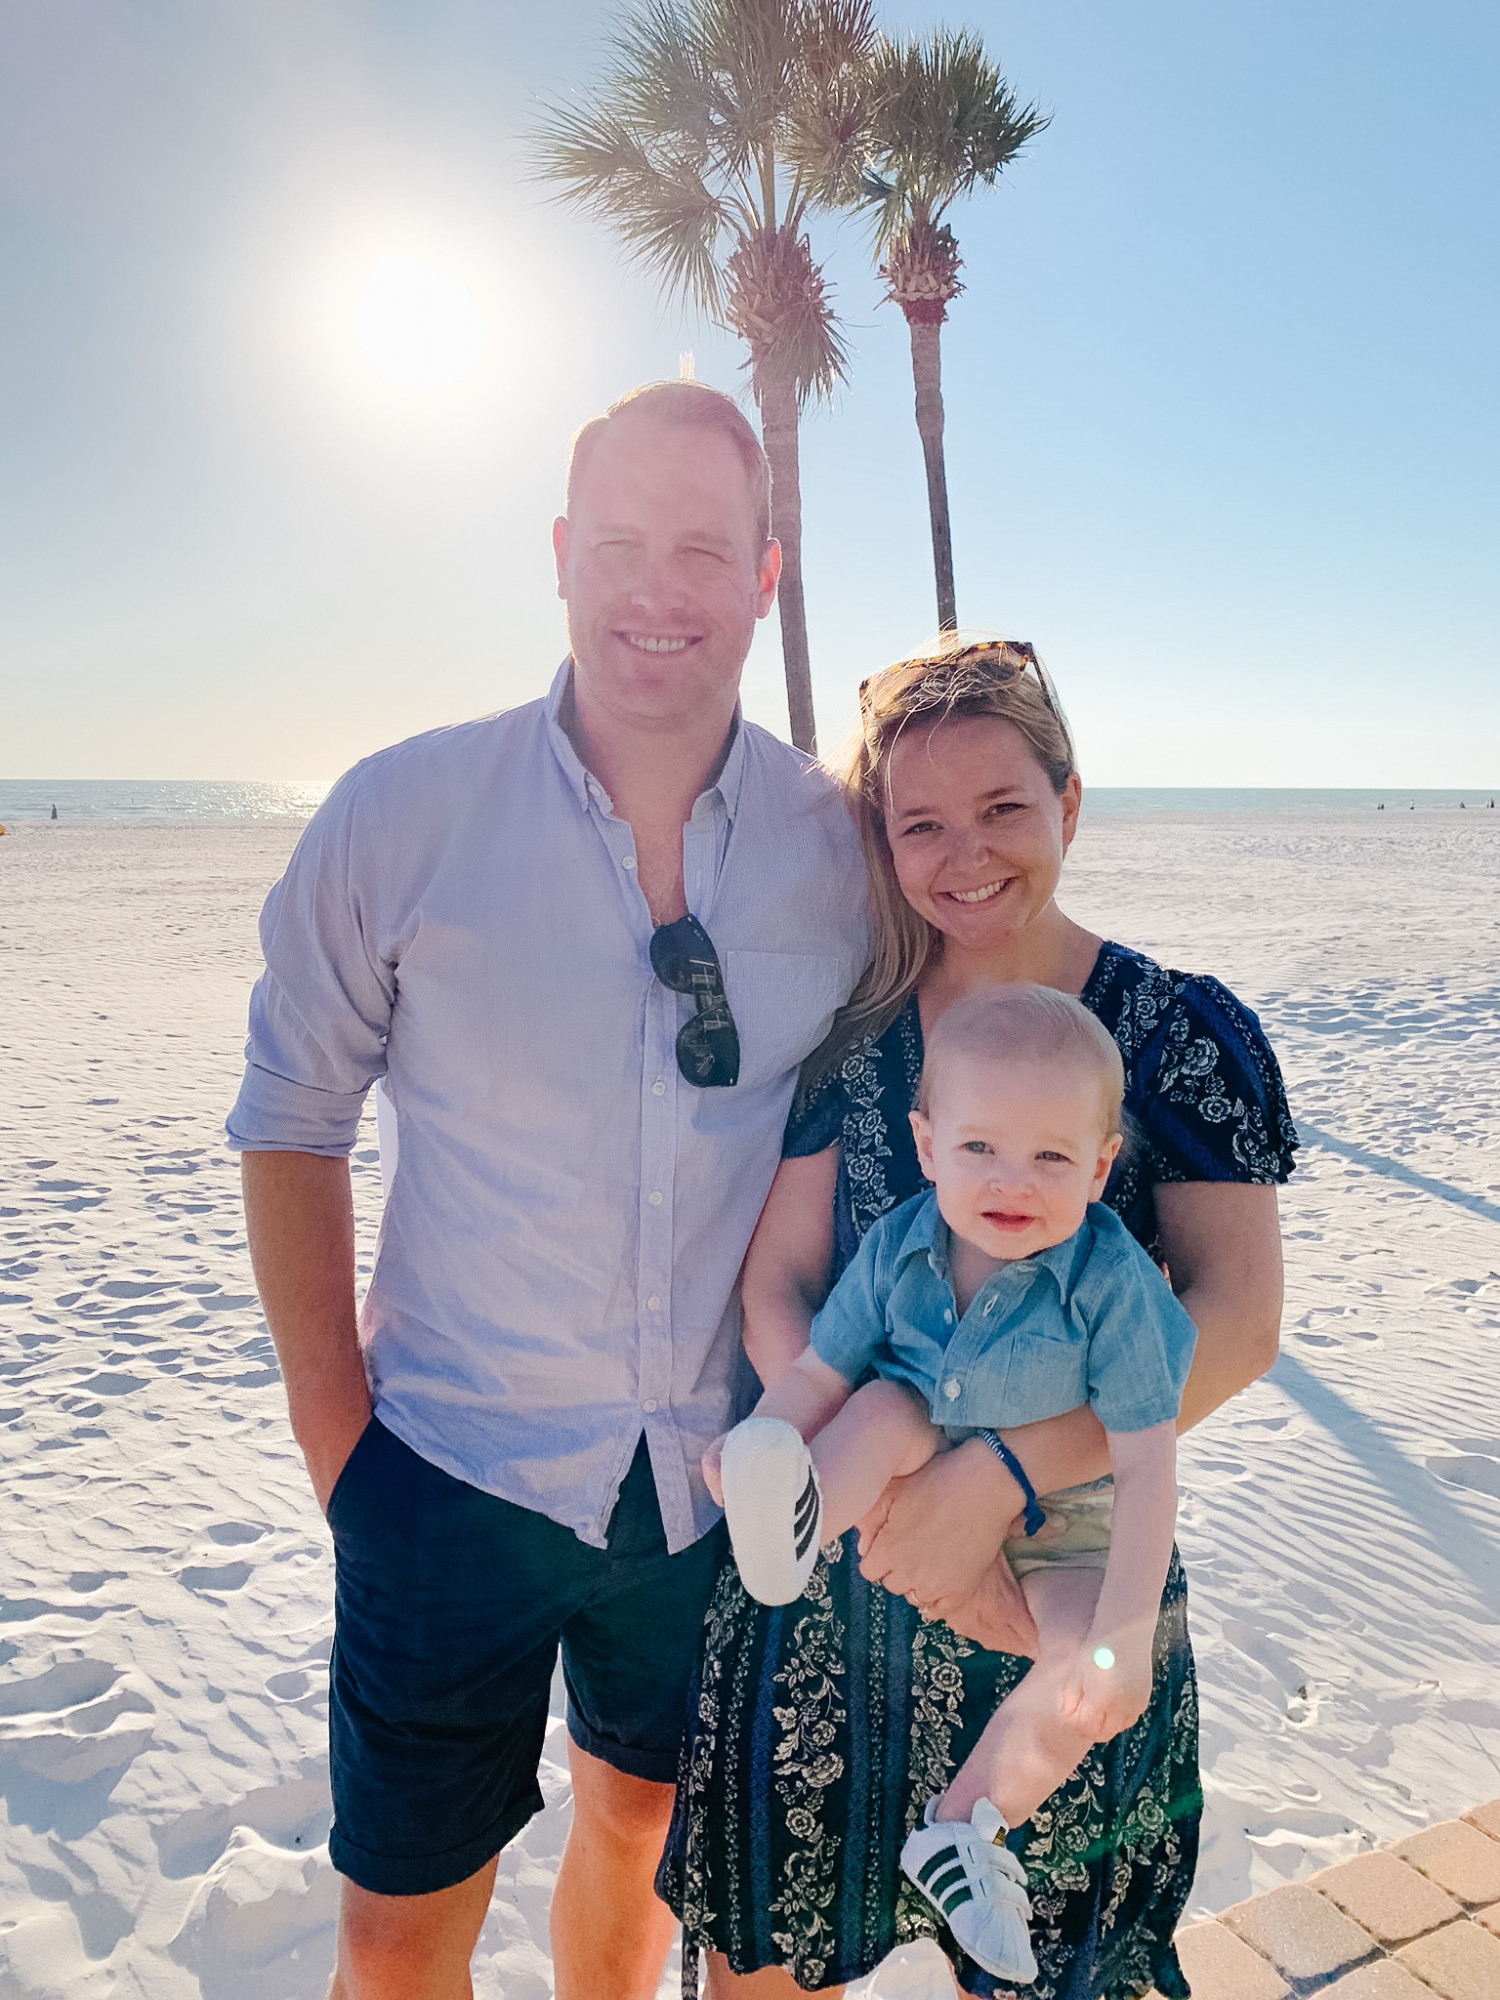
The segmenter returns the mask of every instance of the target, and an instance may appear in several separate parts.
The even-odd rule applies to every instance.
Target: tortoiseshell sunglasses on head
[[[955,668],[970,664],[987,664],[1006,671],[1009,678],[1017,678],[1029,667],[1035,671],[1040,688],[1049,707],[1054,706],[1050,688],[1034,647],[1030,641],[1008,640],[981,640],[936,658],[911,662],[907,669],[916,679],[931,674],[946,674]],[[868,706],[868,690],[893,670],[888,668],[861,681],[859,693],[862,710]]]

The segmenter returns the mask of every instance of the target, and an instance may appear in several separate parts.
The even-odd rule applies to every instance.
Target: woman
[[[868,862],[877,940],[872,969],[821,1059],[813,1059],[743,1277],[745,1315],[806,1325],[869,1223],[922,1185],[908,1119],[926,1031],[955,998],[985,982],[1032,980],[1079,996],[1114,1034],[1124,1059],[1133,1142],[1104,1196],[1166,1269],[1199,1334],[1180,1425],[1186,1429],[1266,1370],[1275,1352],[1282,1286],[1274,1184],[1288,1176],[1296,1143],[1275,1060],[1254,1017],[1214,980],[1175,974],[1071,921],[1056,905],[1055,888],[1079,818],[1080,787],[1067,728],[1030,646],[999,642],[952,647],[885,670],[862,689],[861,734],[846,775]],[[1024,1675],[1032,1631],[1014,1583],[995,1556],[1024,1508],[1023,1488],[976,1439],[891,1487],[876,1514],[818,1564],[802,1600],[777,1611],[753,1603],[726,1567],[710,1609],[672,1830],[657,1886],[684,1922],[687,1966],[707,1950],[710,1995],[751,2000],[840,1990],[905,1940],[937,1934],[963,1991],[988,1997],[1012,1992],[965,1958],[898,1871],[899,1847],[925,1799],[943,1790],[1002,1696]],[[1174,1558],[1161,1610],[1152,1701],[1137,1725],[1087,1754],[1073,1778],[1012,1839],[1028,1873],[1039,1975],[1026,2000],[1124,2000],[1187,1993],[1171,1940],[1193,1879],[1197,1842],[1196,1698],[1180,1563]],[[1101,1428],[1085,1410],[1002,1434],[1036,1492],[1078,1484],[1109,1470]]]

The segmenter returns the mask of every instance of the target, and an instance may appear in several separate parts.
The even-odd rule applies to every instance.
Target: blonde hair
[[[949,721],[984,718],[1010,723],[1020,733],[1055,793],[1061,795],[1077,768],[1072,737],[1048,675],[1029,642],[954,634],[932,648],[887,666],[860,685],[860,723],[834,767],[845,787],[865,859],[874,935],[871,965],[806,1069],[808,1084],[825,1074],[855,1041],[883,1033],[938,956],[943,935],[907,903],[898,882],[886,827],[891,757],[908,727],[931,728]]]
[[[1038,984],[1014,983],[978,988],[949,1006],[939,1018],[926,1042],[918,1100],[919,1108],[927,1114],[933,1077],[945,1056],[959,1052],[999,1063],[1028,1060],[1085,1066],[1098,1075],[1106,1137],[1121,1132],[1125,1069],[1118,1045],[1100,1020],[1075,997]]]

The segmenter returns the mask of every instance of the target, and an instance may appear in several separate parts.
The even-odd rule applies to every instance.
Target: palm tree
[[[781,544],[780,620],[793,742],[813,752],[815,733],[802,580],[798,414],[811,397],[828,397],[845,372],[847,353],[805,228],[810,210],[850,203],[866,153],[864,68],[878,45],[869,0],[651,0],[616,33],[612,65],[588,100],[550,107],[534,145],[538,173],[561,186],[561,199],[599,215],[619,234],[628,254],[654,271],[667,289],[744,339],[773,480],[772,532]]]
[[[907,320],[911,345],[917,422],[926,469],[940,629],[956,630],[957,621],[943,441],[940,334],[948,306],[961,290],[959,245],[943,216],[952,204],[981,185],[990,187],[1022,148],[1051,121],[1033,105],[1022,108],[975,33],[939,31],[931,39],[882,44],[871,65],[870,100],[873,125],[870,163],[862,177],[861,202],[873,215],[880,275]]]

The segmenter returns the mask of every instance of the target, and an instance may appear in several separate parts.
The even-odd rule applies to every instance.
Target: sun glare
[[[486,344],[484,316],[474,296],[451,274],[409,255],[392,254],[381,257],[365,278],[354,303],[353,332],[359,349],[379,373],[394,384],[413,391],[441,390],[457,384],[474,370]]]

